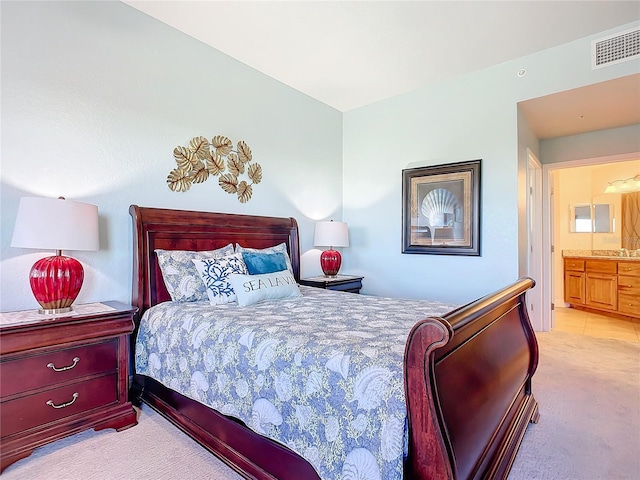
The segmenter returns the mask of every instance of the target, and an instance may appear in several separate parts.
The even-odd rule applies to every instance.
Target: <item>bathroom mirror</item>
[[[609,233],[614,231],[614,222],[613,205],[609,204],[593,204],[593,215],[594,219],[593,224],[593,233]]]
[[[570,232],[581,233],[592,233],[592,227],[591,204],[576,204],[570,206]]]
[[[570,231],[577,233],[609,233],[614,231],[614,213],[612,204],[598,203],[593,204],[576,204],[570,206]]]

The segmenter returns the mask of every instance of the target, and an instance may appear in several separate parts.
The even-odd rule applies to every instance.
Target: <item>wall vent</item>
[[[592,41],[592,69],[601,68],[607,66],[624,62],[634,59],[640,58],[640,28],[635,28]]]

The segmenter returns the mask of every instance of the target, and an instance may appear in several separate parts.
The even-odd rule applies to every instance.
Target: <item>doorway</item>
[[[550,164],[544,164],[542,170],[543,223],[542,254],[542,309],[542,331],[549,331],[555,326],[554,306],[565,307],[562,293],[564,281],[562,277],[563,267],[562,251],[563,246],[559,237],[560,229],[568,228],[568,207],[566,212],[559,210],[557,191],[554,191],[555,176],[560,170],[567,171],[573,169],[577,172],[580,167],[612,165],[612,170],[624,166],[621,162],[632,162],[632,168],[640,167],[640,151],[635,153],[579,160]],[[606,175],[601,168],[599,170],[600,182]],[[593,250],[593,245],[592,241],[587,248],[581,248],[587,250]],[[620,249],[617,245],[611,244],[611,250]],[[616,178],[606,178],[605,181],[612,181]],[[614,168],[613,164],[618,164]]]

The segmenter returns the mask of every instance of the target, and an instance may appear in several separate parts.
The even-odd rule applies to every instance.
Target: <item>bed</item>
[[[464,306],[451,307],[435,302],[431,306],[437,314],[422,316],[419,303],[407,300],[393,300],[406,313],[406,319],[395,313],[386,319],[379,317],[360,315],[361,335],[367,337],[366,327],[411,321],[404,343],[391,339],[389,350],[401,351],[397,375],[389,379],[385,385],[397,384],[402,391],[404,419],[404,436],[401,448],[400,479],[457,479],[506,478],[529,423],[538,420],[538,409],[531,387],[538,360],[537,342],[526,311],[525,294],[535,283],[526,277]],[[132,302],[138,309],[132,344],[139,362],[131,381],[131,400],[145,402],[246,478],[287,480],[330,478],[326,471],[318,469],[318,459],[294,445],[272,439],[269,431],[251,425],[251,417],[243,420],[230,409],[209,407],[194,395],[180,391],[169,381],[161,381],[149,374],[141,341],[141,320],[164,307],[163,317],[169,317],[174,307],[158,264],[156,249],[199,251],[218,249],[230,243],[258,249],[284,244],[290,260],[290,268],[295,279],[300,279],[300,255],[296,219],[137,207],[133,204],[129,209],[133,222],[133,283]],[[302,301],[312,301],[352,305],[355,312],[367,296],[302,287],[302,298],[288,299],[290,308],[302,308]],[[359,417],[347,421],[339,416],[334,422],[348,425],[352,433]],[[353,478],[364,473],[355,468],[350,471],[342,470],[341,478]],[[368,301],[378,302],[378,313],[392,303],[388,299],[372,299]],[[369,478],[392,479],[387,473],[374,472]],[[333,376],[344,367],[344,355],[335,365]],[[363,431],[372,431],[373,420],[365,419]],[[316,452],[330,442],[324,441],[307,451]],[[352,400],[353,408],[363,410],[363,401]],[[267,319],[253,318],[256,325],[267,324]],[[326,424],[318,435],[327,436]],[[329,302],[320,295],[335,295]]]

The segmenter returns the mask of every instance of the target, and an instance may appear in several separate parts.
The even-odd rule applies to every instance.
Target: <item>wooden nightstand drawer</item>
[[[117,340],[107,342],[49,352],[40,355],[8,361],[0,363],[0,389],[3,398],[19,393],[71,381],[92,374],[116,371],[118,367],[117,351],[118,347]]]
[[[118,401],[117,388],[117,375],[113,374],[31,395],[4,402],[0,406],[2,413],[0,429],[3,438],[38,426],[43,425],[80,413],[88,411],[94,408],[104,406]]]

